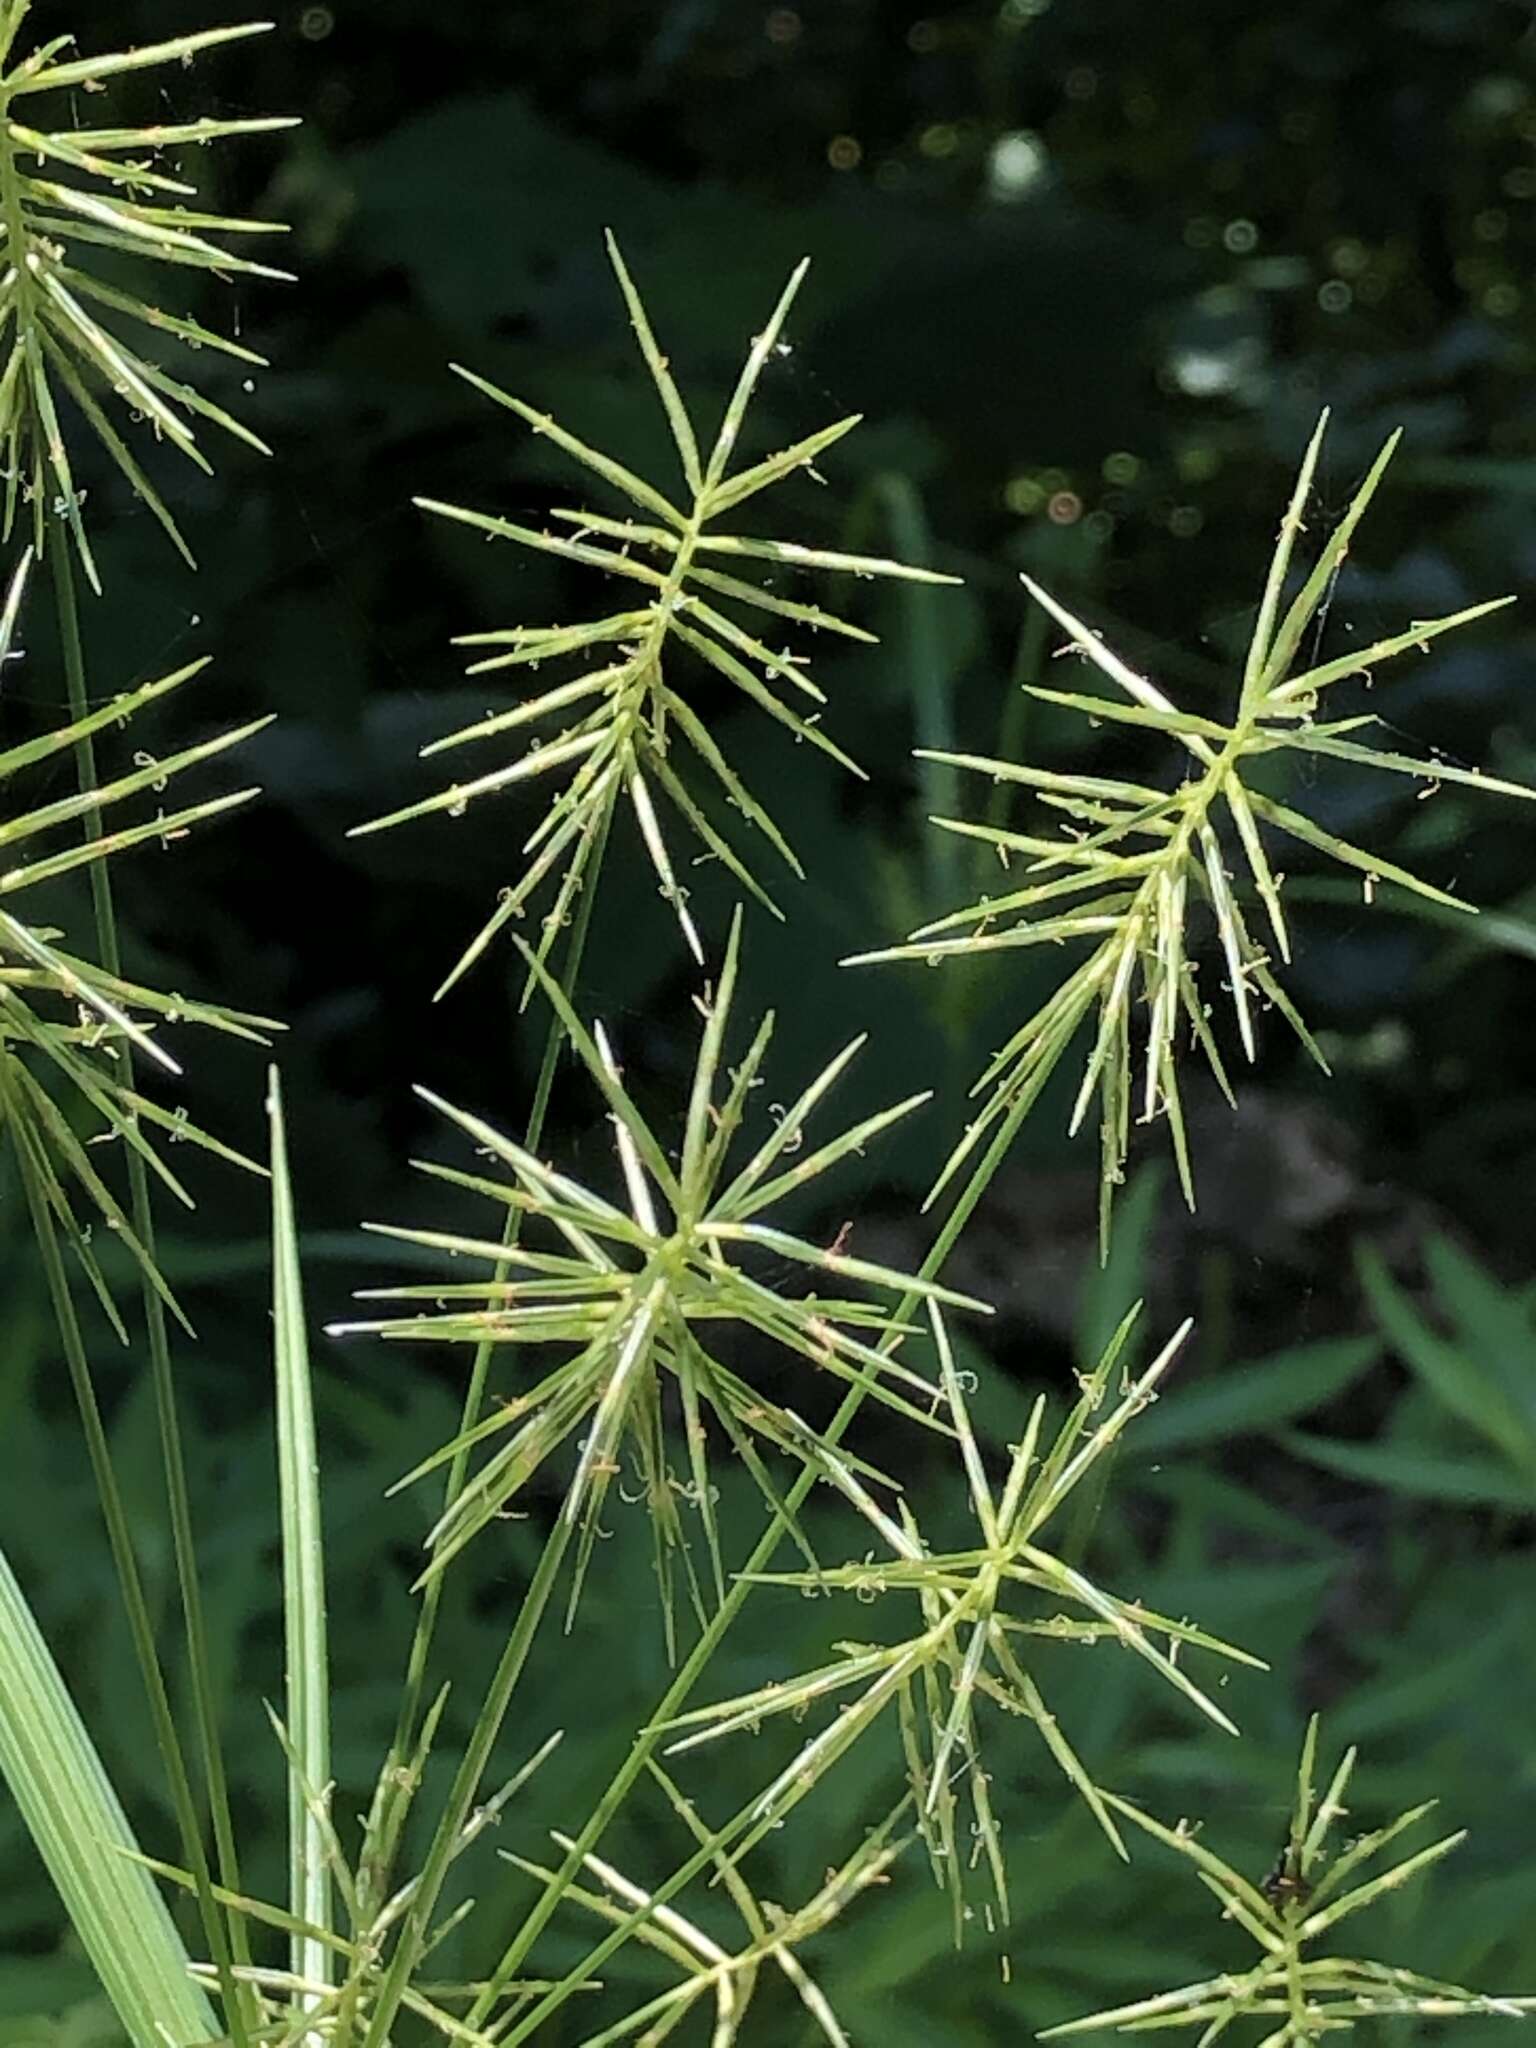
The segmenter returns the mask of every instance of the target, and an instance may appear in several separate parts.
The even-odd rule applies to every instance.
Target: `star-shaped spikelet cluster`
[[[463,636],[459,644],[484,649],[469,674],[532,673],[546,663],[570,664],[578,672],[427,746],[428,755],[547,728],[509,761],[356,829],[365,834],[438,812],[460,817],[474,801],[523,783],[556,778],[559,784],[491,915],[444,982],[444,993],[548,881],[554,893],[536,952],[542,958],[600,863],[617,806],[627,801],[660,886],[697,961],[704,951],[660,823],[663,799],[699,845],[775,915],[778,907],[719,821],[718,804],[737,811],[797,877],[802,871],[786,836],[726,757],[678,671],[691,668],[728,685],[788,731],[858,774],[857,766],[819,726],[825,697],[803,656],[762,633],[827,633],[867,643],[874,635],[763,580],[775,570],[834,572],[947,583],[957,579],[884,559],[823,550],[736,532],[731,515],[763,492],[811,464],[860,421],[851,415],[762,460],[731,470],[746,412],[808,268],[800,263],[751,349],[711,448],[706,454],[612,236],[607,245],[641,350],[670,425],[686,488],[676,499],[578,438],[531,405],[461,368],[465,381],[563,450],[633,510],[619,518],[584,507],[555,508],[556,530],[536,530],[500,516],[421,498],[422,508],[470,528],[590,568],[624,593],[620,609],[578,624],[512,627]],[[701,795],[688,780],[688,756],[709,793]]]
[[[705,1014],[680,1155],[675,1163],[628,1092],[601,1028],[589,1033],[551,977],[532,964],[611,1116],[625,1201],[615,1201],[573,1179],[478,1118],[427,1097],[504,1172],[498,1178],[428,1163],[422,1169],[536,1225],[515,1243],[389,1225],[386,1236],[448,1256],[489,1263],[493,1277],[371,1290],[367,1298],[423,1304],[402,1317],[336,1326],[402,1340],[530,1348],[559,1361],[408,1475],[413,1480],[476,1445],[491,1449],[430,1533],[430,1578],[519,1499],[530,1481],[572,1437],[581,1443],[562,1509],[561,1526],[580,1529],[578,1590],[608,1493],[630,1457],[656,1534],[658,1574],[669,1591],[674,1558],[683,1559],[697,1598],[681,1507],[692,1506],[704,1533],[716,1595],[724,1585],[709,1459],[710,1421],[777,1512],[782,1498],[765,1451],[821,1466],[831,1450],[799,1414],[746,1380],[722,1357],[719,1336],[750,1331],[804,1366],[865,1393],[923,1427],[940,1427],[941,1390],[890,1354],[904,1330],[879,1296],[985,1307],[953,1291],[807,1240],[765,1220],[773,1210],[928,1099],[914,1095],[814,1145],[806,1140],[809,1120],[861,1047],[856,1039],[819,1073],[742,1162],[733,1157],[769,1046],[774,1020],[766,1018],[735,1069],[723,1060],[740,955],[740,913]],[[754,1268],[766,1260],[799,1269],[836,1290],[803,1294],[769,1286]],[[676,1402],[682,1446],[675,1448],[668,1410]]]
[[[1156,1391],[1190,1331],[1185,1323],[1142,1374],[1126,1380],[1114,1405],[1105,1406],[1137,1314],[1128,1315],[1052,1439],[1045,1434],[1046,1398],[1036,1400],[1000,1490],[989,1481],[942,1319],[931,1307],[946,1404],[957,1433],[977,1530],[974,1544],[947,1553],[929,1550],[910,1514],[893,1520],[851,1469],[827,1453],[832,1475],[890,1554],[826,1571],[765,1575],[769,1582],[820,1591],[845,1591],[872,1607],[915,1602],[921,1626],[893,1642],[843,1644],[836,1662],[680,1716],[673,1751],[686,1751],[786,1713],[797,1718],[833,1698],[844,1702],[828,1724],[804,1744],[756,1802],[757,1829],[774,1826],[879,1719],[895,1709],[917,1813],[936,1879],[951,1895],[957,1941],[964,1919],[963,1887],[972,1849],[986,1860],[998,1905],[1006,1916],[1008,1895],[1000,1828],[994,1812],[977,1727],[984,1706],[1033,1725],[1055,1763],[1087,1803],[1118,1855],[1126,1852],[1108,1802],[1051,1712],[1031,1668],[1031,1646],[1040,1640],[1116,1644],[1146,1662],[1164,1681],[1226,1732],[1237,1733],[1228,1716],[1186,1672],[1178,1658],[1185,1648],[1201,1649],[1263,1669],[1257,1660],[1186,1622],[1161,1615],[1103,1588],[1057,1551],[1051,1533],[1066,1503]]]

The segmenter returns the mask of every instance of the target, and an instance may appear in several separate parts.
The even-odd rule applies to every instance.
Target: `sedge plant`
[[[837,441],[851,419],[763,460],[736,462],[748,406],[805,268],[793,276],[747,360],[707,455],[615,244],[609,254],[679,459],[678,496],[661,492],[527,403],[468,378],[629,502],[622,517],[572,506],[541,531],[427,500],[427,510],[619,580],[628,608],[574,624],[495,628],[479,668],[518,679],[555,660],[581,672],[542,683],[444,746],[553,728],[486,775],[375,822],[468,811],[478,798],[557,778],[505,894],[448,977],[451,982],[548,885],[549,909],[517,958],[548,1013],[544,1062],[526,1115],[493,1121],[422,1091],[459,1156],[422,1162],[425,1175],[490,1223],[381,1233],[446,1273],[369,1290],[378,1313],[334,1327],[467,1360],[460,1425],[400,1483],[439,1486],[399,1709],[370,1797],[359,1814],[336,1801],[323,1491],[298,1229],[278,1075],[268,1078],[273,1350],[284,1629],[282,1710],[271,1711],[289,1857],[282,1899],[260,1898],[243,1880],[209,1683],[165,1312],[173,1306],[154,1261],[149,1175],[175,1185],[158,1134],[229,1150],[183,1127],[134,1082],[131,1055],[164,1062],[163,1027],[180,1020],[259,1034],[262,1021],[123,979],[105,875],[108,857],[207,820],[245,792],[108,828],[105,814],[232,746],[233,733],[103,780],[89,748],[190,670],[95,708],[88,705],[73,573],[99,581],[55,393],[65,392],[127,482],[173,532],[174,521],[95,388],[102,382],[195,460],[193,422],[235,423],[135,347],[107,315],[201,347],[211,336],[115,285],[96,289],[73,250],[219,271],[242,224],[160,201],[179,196],[166,152],[269,122],[61,132],[15,111],[48,88],[196,57],[221,31],[93,62],[49,44],[14,53],[25,7],[0,14],[10,268],[2,305],[12,365],[0,385],[15,512],[26,506],[35,560],[54,578],[71,717],[56,733],[0,753],[0,778],[72,750],[79,793],[0,826],[0,838],[83,824],[66,852],[29,854],[0,894],[82,869],[97,886],[93,962],[0,908],[0,1091],[52,1287],[181,1827],[179,1855],[141,1846],[0,1547],[0,1766],[125,2034],[137,2048],[383,2048],[426,2031],[460,2048],[774,2039],[773,1978],[800,2026],[837,2048],[859,2037],[822,1988],[821,1944],[875,1886],[930,1887],[961,1942],[969,1863],[987,1871],[989,1926],[1010,1910],[1000,1758],[1022,1735],[1088,1807],[1107,1874],[1149,1835],[1191,1862],[1260,1955],[1249,1967],[1073,2023],[1133,2029],[1199,2025],[1203,2042],[1243,2015],[1271,2021],[1273,2048],[1295,2048],[1369,2017],[1525,2011],[1382,1964],[1318,1954],[1313,1945],[1455,1846],[1455,1835],[1378,1875],[1365,1863],[1425,1808],[1325,1858],[1352,1752],[1318,1803],[1308,1734],[1296,1806],[1278,1871],[1257,1883],[1105,1784],[1092,1730],[1062,1725],[1036,1670],[1041,1643],[1125,1651],[1172,1701],[1236,1737],[1207,1658],[1264,1668],[1253,1652],[1104,1584],[1064,1511],[1102,1483],[1188,1338],[1186,1322],[1134,1367],[1137,1315],[1127,1316],[1058,1421],[1042,1396],[998,1462],[974,1420],[946,1316],[987,1306],[947,1285],[945,1262],[1056,1063],[1084,1025],[1093,1033],[1075,1124],[1099,1098],[1105,1217],[1128,1143],[1133,1101],[1172,1128],[1186,1192],[1193,1192],[1176,1063],[1186,1033],[1222,1068],[1187,927],[1198,905],[1222,951],[1241,1044],[1253,1050],[1253,1010],[1277,1006],[1306,1035],[1283,984],[1290,932],[1267,834],[1288,835],[1374,876],[1430,887],[1335,838],[1264,787],[1260,763],[1302,753],[1529,796],[1517,786],[1368,747],[1362,720],[1317,717],[1326,690],[1365,662],[1382,662],[1491,608],[1424,623],[1345,661],[1298,666],[1300,649],[1386,457],[1290,596],[1292,557],[1319,442],[1312,443],[1270,573],[1230,722],[1190,717],[1114,656],[1054,599],[1035,593],[1129,702],[1052,693],[1176,743],[1192,767],[1173,789],[945,754],[1036,790],[1068,822],[1051,838],[949,821],[1048,878],[949,916],[896,951],[943,956],[1054,939],[1090,949],[997,1059],[985,1106],[939,1176],[960,1192],[913,1273],[818,1240],[796,1221],[806,1192],[926,1100],[921,1094],[824,1132],[816,1120],[861,1042],[837,1051],[758,1138],[751,1117],[771,1056],[772,1018],[742,1039],[734,1002],[745,941],[739,910],[717,949],[687,905],[660,824],[661,797],[749,895],[768,898],[713,806],[733,807],[794,868],[787,837],[750,795],[682,674],[729,685],[820,753],[847,760],[796,700],[821,704],[805,661],[746,625],[866,636],[753,570],[927,574],[737,531],[721,522]],[[538,1836],[521,1826],[527,1795],[560,1741],[525,1682],[535,1644],[563,1621],[569,1654],[591,1655],[580,1594],[600,1570],[604,1512],[630,1487],[651,1532],[670,1676],[586,1814]],[[146,1341],[162,1429],[204,1782],[194,1789],[171,1711],[60,1246],[104,1295],[83,1204],[128,1242],[145,1278]],[[642,1108],[622,1047],[589,1020],[579,980],[598,871],[625,809],[676,917],[698,989],[698,1049],[672,1118]],[[860,1607],[863,1628],[829,1662],[710,1699],[708,1679],[748,1605],[764,1614],[787,1590]],[[534,1561],[488,1672],[443,1669],[442,1588],[512,1515],[536,1522]],[[469,1903],[450,1885],[501,1833],[502,1854],[533,1889],[489,1927],[490,1966],[466,1982],[437,1974]],[[613,1139],[607,1182],[551,1156],[543,1142],[558,1052],[567,1047]],[[824,1877],[787,1907],[765,1896],[753,1853],[792,1817],[816,1825]],[[782,1761],[717,1796],[694,1785],[700,1751],[815,1716]],[[940,1459],[969,1527],[932,1542],[901,1468],[907,1445]],[[899,1789],[867,1816],[838,1797],[848,1755],[886,1734]],[[121,1143],[130,1202],[109,1192],[48,1083]],[[740,1547],[716,1502],[727,1462],[746,1475],[761,1529]],[[660,1801],[647,1868],[605,1843],[619,1819]],[[662,1990],[631,1998],[615,1960],[644,1958],[672,1973]],[[474,1697],[466,1740],[443,1749],[448,1686]],[[166,1908],[167,1887],[198,1906],[200,1954]],[[828,1563],[812,1540],[843,1515],[845,1562]],[[4,648],[20,615],[26,562],[11,585]],[[714,779],[708,799],[683,778],[679,754]]]

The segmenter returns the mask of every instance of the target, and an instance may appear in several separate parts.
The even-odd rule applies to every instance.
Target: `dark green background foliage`
[[[875,1033],[852,1092],[869,1104],[936,1080],[938,1103],[843,1177],[808,1229],[901,1264],[922,1255],[916,1203],[1001,1025],[1039,1000],[1031,967],[837,969],[986,885],[968,850],[921,825],[953,792],[909,758],[923,741],[1172,773],[1175,764],[1023,698],[1021,680],[1065,680],[1015,572],[1034,571],[1194,710],[1222,709],[1294,466],[1322,402],[1335,412],[1310,528],[1322,533],[1392,425],[1408,435],[1327,612],[1329,651],[1533,581],[1536,114],[1530,7],[1500,0],[1249,1],[998,0],[932,11],[865,0],[576,0],[568,5],[285,4],[278,32],[171,81],[167,112],[300,111],[298,134],[198,162],[227,197],[291,219],[298,287],[226,291],[215,306],[275,363],[241,399],[278,457],[225,453],[213,482],[167,477],[203,564],[194,582],[110,473],[89,479],[107,591],[88,619],[94,689],[112,692],[208,646],[217,667],[165,712],[156,747],[271,708],[281,721],[245,752],[265,800],[188,844],[123,867],[131,949],[159,983],[287,1018],[283,1055],[316,1316],[381,1269],[357,1222],[457,1214],[405,1162],[442,1141],[407,1091],[415,1080],[517,1129],[538,1048],[504,953],[436,1008],[429,992],[510,876],[526,813],[514,799],[354,843],[344,829],[429,789],[416,747],[504,697],[462,680],[451,633],[599,612],[603,590],[555,563],[427,523],[413,491],[539,520],[576,488],[563,460],[446,373],[460,359],[666,482],[670,454],[600,243],[615,228],[679,377],[707,419],[793,260],[815,261],[753,426],[763,451],[853,409],[868,421],[779,507],[799,539],[921,558],[966,577],[965,591],[853,589],[881,649],[821,652],[830,730],[870,771],[859,786],[721,702],[731,741],[810,869],[784,927],[749,921],[744,1015],[776,1001],[781,1097],[856,1028]],[[1275,1675],[1231,1680],[1241,1745],[1191,1724],[1111,1651],[1059,1650],[1053,1700],[1101,1781],[1205,1825],[1259,1875],[1277,1850],[1303,1712],[1323,1706],[1327,1741],[1366,1744],[1356,1820],[1436,1792],[1471,1844],[1374,1918],[1380,1953],[1492,1989],[1534,1989],[1536,1332],[1531,1321],[1536,811],[1334,769],[1296,793],[1316,815],[1488,907],[1480,924],[1433,923],[1330,877],[1293,873],[1299,1000],[1338,1068],[1328,1085],[1271,1029],[1236,1116],[1196,1106],[1201,1213],[1187,1220],[1156,1164],[1138,1166],[1106,1277],[1092,1268],[1094,1151],[1066,1144],[1061,1087],[1043,1102],[948,1275],[998,1301],[976,1403],[999,1444],[1141,1288],[1157,1338],[1188,1310],[1200,1326],[1164,1400],[1131,1433],[1088,1542],[1112,1584],[1263,1653]],[[1024,1732],[996,1728],[993,1754],[1017,1890],[1017,1927],[947,1959],[945,1916],[916,1863],[811,1957],[860,2040],[990,2042],[1220,1966],[1242,1950],[1149,1843],[1122,1872]],[[258,1706],[279,1684],[261,1187],[195,1161],[200,1211],[165,1221],[168,1266],[202,1333],[179,1351],[252,1882],[279,1884],[280,1768]],[[381,1491],[452,1426],[454,1362],[322,1342],[341,1796],[348,1814],[383,1752],[425,1500]],[[146,1829],[170,1840],[37,1276],[5,1190],[4,1535]],[[576,1632],[549,1640],[507,1753],[569,1731],[506,1835],[578,1820],[663,1680],[640,1510],[616,1507]],[[1407,748],[1536,776],[1531,611],[1519,606],[1405,666],[1367,698]],[[582,1006],[607,1018],[641,1098],[664,1119],[691,1058],[687,976],[648,869],[626,841],[605,874]],[[0,2028],[62,2041],[98,2024],[30,1853],[0,1822]],[[445,1631],[462,1731],[515,1599],[534,1531],[513,1522],[459,1570]],[[759,1890],[790,1903],[810,1891],[895,1774],[877,1738],[766,1852]],[[711,1694],[800,1667],[866,1617],[772,1593],[755,1607]],[[241,1049],[186,1041],[195,1118],[259,1148],[260,1066]],[[153,1579],[170,1601],[146,1388],[125,1356],[113,1420]],[[92,47],[200,26],[196,0],[36,9]],[[578,1077],[566,1077],[552,1141],[590,1177],[609,1172],[608,1135]],[[0,705],[13,727],[52,715],[62,691],[41,621]],[[487,1857],[455,1971],[492,1954],[521,1881]],[[777,1755],[770,1736],[698,1761],[687,1781],[708,1807]],[[656,1877],[680,1846],[655,1812],[616,1834],[615,1861]],[[707,869],[687,878],[711,933],[722,934],[731,892]]]

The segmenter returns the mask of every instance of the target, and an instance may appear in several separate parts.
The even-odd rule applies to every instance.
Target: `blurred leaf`
[[[1486,1456],[1443,1454],[1406,1447],[1335,1441],[1289,1430],[1278,1437],[1283,1449],[1351,1479],[1460,1505],[1473,1505],[1531,1511],[1532,1491],[1513,1476],[1505,1465]]]
[[[1336,1398],[1376,1363],[1383,1349],[1377,1339],[1364,1337],[1327,1340],[1283,1352],[1259,1361],[1225,1365],[1188,1388],[1181,1388],[1176,1380],[1145,1419],[1129,1447],[1138,1459],[1222,1444],[1234,1438],[1265,1433]]]

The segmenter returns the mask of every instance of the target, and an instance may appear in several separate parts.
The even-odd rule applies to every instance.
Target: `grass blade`
[[[138,1846],[107,1775],[4,1553],[0,1550],[0,1769],[114,2010],[134,2048],[190,2048],[221,2033],[208,2003],[192,1980],[190,1961],[163,1902],[146,1871],[133,1859]]]
[[[305,1791],[322,1796],[330,1780],[329,1686],[323,1532],[306,1324],[279,1073],[269,1069],[268,1111],[271,1143],[274,1337],[286,1665],[286,1728],[295,1753],[288,1784],[290,1908],[295,1917],[316,1928],[331,1928],[331,1875],[325,1830]],[[314,1935],[294,1935],[290,1962],[295,1975],[322,1988],[329,1984],[330,1948]]]

